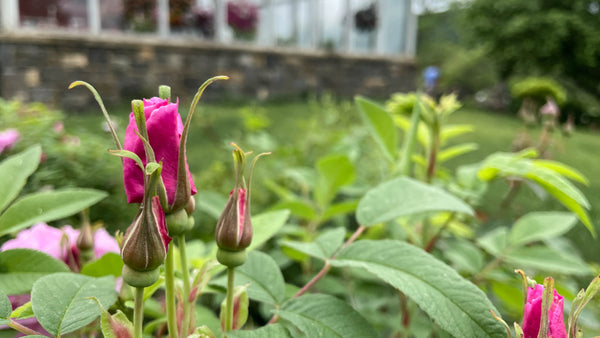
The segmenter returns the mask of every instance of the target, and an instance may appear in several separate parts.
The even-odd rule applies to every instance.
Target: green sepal
[[[187,212],[183,209],[178,210],[172,213],[166,214],[165,220],[168,232],[171,237],[183,234],[188,228],[189,221]]]
[[[144,272],[138,271],[132,269],[126,265],[123,266],[122,274],[123,280],[129,285],[135,287],[140,287],[144,288],[153,285],[159,279],[160,273],[160,267],[153,270]]]
[[[118,150],[122,150],[123,148],[120,142],[109,115],[99,94],[95,88],[87,82],[81,81],[74,81],[69,85],[68,89],[71,89],[77,86],[82,85],[86,87],[91,92],[99,105],[108,125],[110,131],[114,141],[115,145]]]
[[[187,116],[180,139],[180,143],[178,156],[177,182],[174,201],[172,203],[166,210],[174,211],[184,207],[187,204],[191,194],[191,188],[187,174],[186,159],[186,147],[187,137],[192,117],[198,103],[206,87],[216,80],[225,80],[230,79],[226,76],[216,76],[205,81],[200,87],[194,97]]]
[[[233,268],[244,264],[247,258],[246,250],[236,251],[230,251],[219,248],[216,255],[217,261],[223,265]]]
[[[133,337],[133,324],[129,320],[125,314],[119,310],[112,316],[100,303],[94,296],[89,299],[95,300],[101,311],[101,317],[100,324],[102,333],[105,338],[129,338]]]

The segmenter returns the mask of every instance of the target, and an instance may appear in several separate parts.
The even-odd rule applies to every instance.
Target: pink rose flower
[[[7,129],[7,130],[0,132],[0,153],[1,153],[5,150],[10,150],[17,142],[19,140],[20,134],[16,129]]]
[[[162,170],[161,175],[166,189],[169,206],[173,204],[177,187],[177,180],[180,140],[184,125],[178,112],[178,102],[174,103],[156,97],[149,99],[144,99],[144,110],[149,141],[155,155],[157,163],[162,161]],[[141,203],[144,195],[144,179],[142,171],[133,160],[125,158],[123,163],[124,183],[128,203]],[[133,112],[132,111],[126,131],[124,143],[124,149],[133,152],[139,156],[145,166],[147,162],[142,141],[136,134],[138,130]],[[186,169],[192,196],[197,192],[189,170],[186,158]]]
[[[37,250],[45,253],[53,257],[61,260],[69,264],[69,259],[75,257],[79,257],[79,251],[76,245],[76,241],[80,231],[75,229],[67,225],[60,229],[49,226],[44,223],[38,223],[28,229],[19,232],[16,238],[8,241],[3,244],[0,250],[2,251],[19,248],[27,248]],[[94,232],[94,254],[95,258],[99,258],[109,252],[119,253],[119,247],[115,239],[104,229],[100,228]],[[64,245],[62,241],[64,235],[68,240],[68,246]]]
[[[524,338],[537,338],[540,329],[542,309],[542,301],[544,288],[543,285],[538,284],[533,288],[528,288],[527,301],[524,308],[523,326]],[[557,338],[566,338],[567,335],[564,323],[563,312],[564,298],[554,290],[554,296],[548,312],[549,324],[547,335],[548,337]]]

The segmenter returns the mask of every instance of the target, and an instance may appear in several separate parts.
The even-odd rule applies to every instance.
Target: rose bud
[[[160,166],[155,163],[149,163],[146,169],[148,176],[146,187],[142,203],[134,220],[124,237],[121,250],[121,255],[125,264],[123,270],[123,278],[130,285],[138,287],[144,287],[153,284],[158,278],[158,268],[164,261],[169,243],[171,240],[167,233],[165,220],[165,216],[157,196],[153,196],[160,173]]]
[[[217,253],[217,258],[221,264],[232,267],[243,264],[246,258],[245,250],[250,244],[252,240],[252,229],[250,213],[250,187],[246,185],[246,181],[244,177],[245,165],[245,154],[237,145],[232,144],[235,148],[233,152],[236,175],[235,187],[230,194],[229,198],[223,211],[219,218],[215,232],[215,237],[219,250]],[[248,182],[250,182],[254,165],[257,159],[264,154],[256,156],[251,166]]]

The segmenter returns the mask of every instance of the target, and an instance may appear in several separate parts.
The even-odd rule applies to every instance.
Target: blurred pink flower
[[[545,103],[540,109],[540,113],[543,115],[558,116],[560,112],[559,108],[556,102],[551,98],[547,98]]]
[[[542,301],[544,288],[543,285],[538,284],[533,288],[528,288],[527,301],[524,308],[523,325],[524,338],[537,338],[540,329],[542,308]],[[547,336],[554,338],[567,338],[563,315],[564,298],[554,290],[554,294],[552,302],[550,306],[548,315],[549,321]]]
[[[62,121],[59,121],[53,124],[53,130],[56,134],[60,134],[64,129],[64,125]]]
[[[18,140],[20,136],[20,133],[15,129],[8,129],[1,132],[0,133],[0,152],[1,154],[4,150],[8,150],[10,149],[15,145]]]
[[[79,234],[79,230],[74,229],[70,226],[65,226],[60,229],[49,226],[44,223],[38,223],[28,229],[19,232],[16,238],[8,241],[3,244],[0,251],[19,248],[28,248],[44,252],[51,256],[61,260],[69,264],[69,258],[79,258],[79,251],[76,245],[76,241]],[[95,258],[99,258],[109,252],[119,253],[119,247],[115,239],[109,235],[105,229],[101,228],[94,232],[94,254]],[[64,235],[68,241],[68,247],[62,240]]]
[[[236,0],[227,2],[227,23],[233,28],[238,31],[245,32],[253,32],[256,30],[259,16],[259,13],[257,5],[250,1],[244,0]]]
[[[63,261],[73,269],[73,262],[79,269],[79,250],[76,245],[77,238],[79,235],[79,230],[74,229],[70,226],[65,226],[60,229],[49,226],[44,223],[38,223],[33,226],[18,233],[16,238],[5,242],[0,249],[2,251],[20,248],[24,248],[38,250]],[[109,252],[119,253],[119,247],[115,239],[104,229],[100,228],[94,232],[94,257],[99,258]],[[29,319],[19,320],[19,323],[44,335],[51,336],[38,322],[34,317]],[[22,295],[10,295],[9,298],[11,302],[13,310],[18,307],[28,302],[31,299],[29,294]],[[116,287],[117,291],[120,291],[122,280],[118,277]],[[24,334],[18,334],[18,338]]]

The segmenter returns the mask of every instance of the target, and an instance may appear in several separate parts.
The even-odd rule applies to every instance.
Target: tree
[[[504,79],[514,75],[539,75],[552,76],[573,84],[572,86],[600,98],[600,33],[600,2],[595,0],[501,0],[474,0],[467,4],[463,12],[463,26],[472,43],[484,47],[491,58],[495,60]]]

